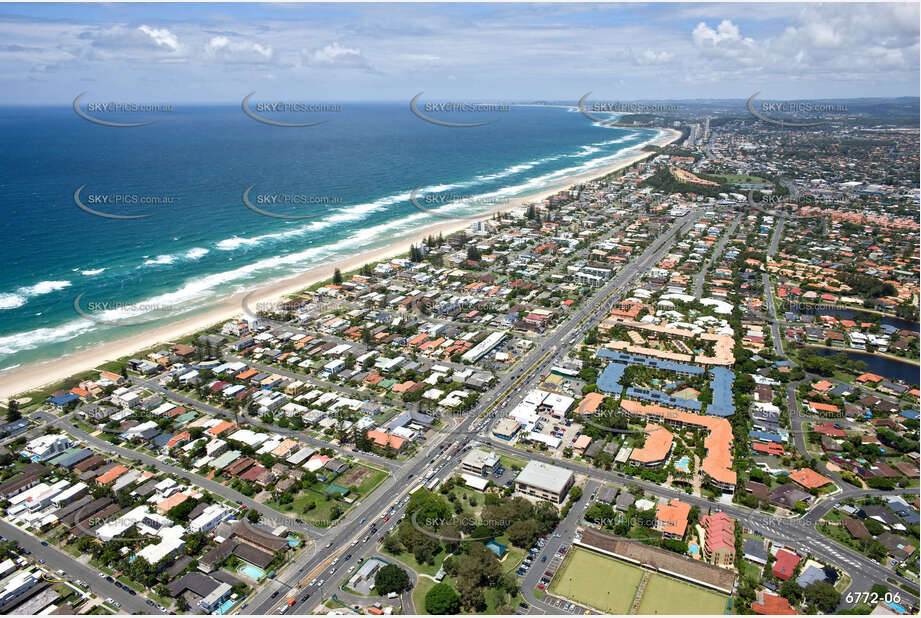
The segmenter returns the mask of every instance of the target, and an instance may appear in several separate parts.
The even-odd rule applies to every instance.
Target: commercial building
[[[500,463],[500,457],[495,453],[486,451],[482,449],[474,449],[467,454],[462,461],[462,470],[482,476],[486,476],[493,473]]]
[[[515,479],[515,489],[520,493],[561,504],[574,482],[574,476],[572,472],[563,468],[536,461],[530,461]]]

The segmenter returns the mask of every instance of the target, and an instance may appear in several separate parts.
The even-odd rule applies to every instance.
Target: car
[[[359,524],[364,524],[367,519],[367,517],[362,517],[360,521],[359,520]]]
[[[529,607],[526,603],[522,602],[523,603],[519,603],[519,607],[523,609],[529,609]]]
[[[546,586],[542,583],[537,585],[537,588],[541,590],[545,590]]]
[[[382,543],[384,539],[384,536],[382,536],[377,539],[378,544],[379,543]]]
[[[544,575],[551,578],[553,577],[553,572],[549,571],[545,571]]]
[[[279,591],[276,591],[272,593],[271,597],[272,599],[276,598],[279,594]]]
[[[119,602],[115,601],[112,604],[117,608],[121,608],[121,606]]]
[[[353,554],[347,554],[344,559],[344,561],[347,561],[351,559],[352,555]]]
[[[153,607],[154,605],[153,601],[152,601],[148,599],[145,601],[147,605]]]
[[[298,518],[295,519],[296,523],[300,524],[304,524],[304,521],[302,519]]]
[[[106,576],[107,575],[103,572],[99,572],[98,575],[101,578],[105,578]]]
[[[48,546],[49,544],[48,542],[43,540],[42,542],[41,540],[41,545],[44,546]]]
[[[391,516],[387,515],[383,518],[384,522],[385,522],[389,521],[390,517]]]
[[[356,565],[352,565],[347,569],[347,573],[349,573],[353,572],[356,567]]]
[[[137,595],[137,592],[132,588],[126,588],[127,591],[130,595],[135,596]]]
[[[545,555],[541,557],[541,561],[542,563],[546,562],[547,556]]]
[[[320,579],[317,585],[320,586],[322,586],[325,582],[325,580],[324,579]]]

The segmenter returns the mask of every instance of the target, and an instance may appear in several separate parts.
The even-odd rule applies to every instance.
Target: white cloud
[[[346,47],[337,42],[333,42],[322,47],[309,52],[305,50],[303,53],[305,64],[310,66],[327,67],[352,68],[368,68],[369,64],[367,60],[362,54],[359,48]]]
[[[173,51],[179,51],[180,47],[179,41],[175,34],[166,29],[160,29],[152,28],[146,25],[142,25],[138,27],[139,31],[149,36],[159,46],[168,48]]]
[[[229,62],[252,63],[262,63],[272,60],[274,52],[273,48],[250,40],[236,38],[232,39],[226,36],[220,35],[211,38],[205,46],[205,53],[207,57]]]

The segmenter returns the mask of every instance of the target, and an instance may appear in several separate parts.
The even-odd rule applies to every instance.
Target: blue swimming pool
[[[253,565],[249,564],[245,564],[238,569],[239,573],[240,572],[255,580],[261,579],[265,574],[263,570]]]
[[[300,540],[294,537],[288,537],[287,540],[289,547],[290,547],[294,548],[298,546],[300,542]]]
[[[678,460],[675,464],[675,469],[684,472],[688,472],[689,468],[689,462],[690,464],[689,456],[685,455]]]
[[[223,615],[227,614],[234,605],[236,601],[232,599],[228,599],[222,603],[215,612],[218,615]]]
[[[688,548],[688,554],[696,556],[699,552],[699,546],[695,543],[689,543]]]

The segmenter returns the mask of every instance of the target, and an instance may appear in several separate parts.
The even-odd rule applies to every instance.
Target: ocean
[[[106,121],[128,122],[153,119],[153,125],[125,128],[101,126],[78,117],[70,107],[0,108],[0,135],[7,146],[0,152],[3,220],[0,279],[0,371],[57,357],[135,333],[177,316],[200,310],[228,295],[411,237],[415,229],[449,220],[418,209],[412,200],[434,210],[460,198],[487,196],[440,212],[467,214],[500,198],[526,196],[546,183],[601,167],[653,140],[655,129],[602,127],[575,110],[558,107],[514,107],[504,112],[476,114],[476,120],[495,120],[487,126],[464,128],[437,126],[412,115],[407,104],[376,104],[343,104],[340,112],[316,115],[329,122],[311,127],[273,127],[246,117],[238,105],[176,107],[170,112],[107,114]],[[100,217],[87,211],[135,218]],[[249,207],[241,198],[249,186]]]

